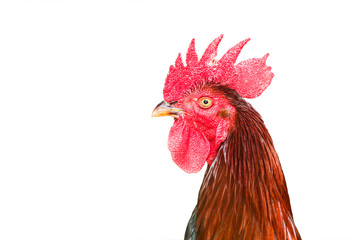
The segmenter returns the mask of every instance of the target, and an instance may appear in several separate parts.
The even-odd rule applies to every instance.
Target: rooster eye
[[[208,108],[211,107],[212,103],[212,100],[210,98],[204,97],[200,99],[199,102],[200,107],[204,108]]]

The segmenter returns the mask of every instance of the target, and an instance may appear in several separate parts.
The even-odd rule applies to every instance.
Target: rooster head
[[[152,116],[156,117],[165,116],[174,116],[174,124],[171,129],[168,140],[168,145],[173,161],[186,172],[190,173],[199,172],[206,162],[211,165],[222,142],[224,142],[233,124],[236,110],[235,103],[227,96],[236,94],[240,98],[254,98],[260,95],[270,83],[274,75],[266,64],[267,54],[261,58],[254,58],[235,64],[237,58],[242,48],[250,39],[245,40],[235,45],[219,60],[215,60],[218,46],[223,36],[223,34],[210,43],[200,60],[195,52],[195,43],[194,38],[191,42],[186,55],[186,66],[182,63],[181,53],[176,60],[175,65],[170,66],[163,91],[164,99],[154,110]]]

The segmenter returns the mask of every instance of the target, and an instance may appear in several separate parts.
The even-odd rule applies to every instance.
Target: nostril
[[[173,105],[177,103],[179,101],[172,101],[168,103],[171,105]]]

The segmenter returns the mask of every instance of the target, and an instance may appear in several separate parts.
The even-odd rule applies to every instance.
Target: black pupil
[[[203,102],[204,105],[206,105],[210,102],[206,99],[204,99]]]

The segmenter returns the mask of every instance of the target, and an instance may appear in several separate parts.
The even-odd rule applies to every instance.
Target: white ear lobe
[[[228,133],[228,131],[230,123],[229,119],[222,119],[219,123],[217,127],[216,136],[216,145],[219,146],[222,142],[226,140]]]

